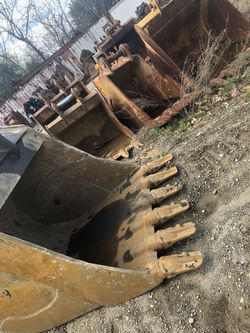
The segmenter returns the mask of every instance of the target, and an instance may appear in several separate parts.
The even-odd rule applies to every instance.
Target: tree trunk
[[[43,52],[38,49],[32,42],[32,41],[26,38],[27,39],[23,40],[26,44],[32,48],[40,57],[41,58],[45,61],[46,59],[46,57],[43,53]]]

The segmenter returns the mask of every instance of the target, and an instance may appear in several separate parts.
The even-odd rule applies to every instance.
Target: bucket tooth
[[[176,175],[178,171],[176,167],[172,167],[172,168],[153,174],[149,175],[148,178],[149,186],[153,186],[155,187],[159,185],[170,178]]]
[[[164,205],[160,207],[154,209],[145,216],[146,223],[149,225],[153,225],[162,224],[172,218],[188,210],[189,206],[188,202],[185,200],[182,201],[173,203],[168,205]]]
[[[164,156],[164,157],[154,161],[150,162],[146,164],[147,167],[150,172],[155,172],[162,168],[162,167],[166,166],[167,163],[171,161],[172,161],[173,157],[170,153],[169,155]]]
[[[135,210],[144,206],[153,205],[158,205],[163,201],[169,197],[175,194],[180,191],[181,187],[180,185],[166,185],[165,187],[161,187],[150,191],[149,189],[143,190],[139,193],[138,197],[131,204],[133,208],[133,210]]]
[[[153,199],[151,204],[159,204],[166,199],[171,196],[175,194],[180,191],[182,187],[179,185],[165,185],[167,186],[151,190],[150,193]]]
[[[169,248],[176,243],[182,240],[192,236],[195,234],[196,230],[195,224],[191,222],[188,222],[183,224],[179,224],[173,227],[166,228],[165,230],[160,230],[152,235],[145,239],[145,243],[141,244],[131,252],[133,258],[137,257],[144,254],[145,250],[155,252],[153,251],[158,251]]]
[[[179,224],[173,227],[169,227],[164,230],[160,230],[155,233],[155,235],[151,236],[149,240],[150,243],[152,244],[155,251],[159,251],[170,247],[174,244],[195,234],[196,230],[195,224],[191,222],[187,222],[189,223]]]
[[[171,161],[172,161],[173,157],[170,153],[169,155],[164,156],[164,157],[154,161],[152,161],[141,166],[139,170],[131,177],[131,182],[133,182],[135,181],[139,178],[158,171],[165,166]]]
[[[164,256],[160,258],[155,262],[151,264],[149,268],[152,275],[162,279],[168,278],[169,279],[178,275],[184,273],[194,270],[198,268],[202,265],[203,260],[201,252],[197,251],[198,252],[186,252],[178,255]]]

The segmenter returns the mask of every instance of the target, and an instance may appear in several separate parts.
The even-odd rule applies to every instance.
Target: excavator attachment
[[[221,58],[219,69],[227,64],[234,57],[238,50],[247,39],[250,29],[250,24],[236,8],[228,0],[185,0],[181,1],[175,0],[164,0],[160,1],[150,0],[149,13],[140,21],[136,24],[136,30],[142,39],[147,49],[149,55],[154,65],[162,75],[169,75],[180,82],[182,70],[186,71],[188,63],[195,63],[203,50],[202,45],[207,45],[211,35],[216,36],[222,35],[221,42],[228,41],[230,45]]]
[[[50,135],[93,155],[109,159],[129,158],[129,152],[131,148],[138,147],[139,143],[135,138],[134,134],[117,119],[112,111],[111,107],[101,99],[99,95],[94,90],[90,91],[82,84],[81,90],[72,88],[70,95],[65,92],[65,96],[60,95],[60,99],[56,100],[57,96],[51,101],[44,100],[44,106],[33,115],[34,121],[46,131]]]
[[[168,75],[161,76],[158,71],[144,60],[140,55],[136,54],[132,55],[127,44],[122,44],[119,48],[118,52],[106,58],[101,58],[99,62],[99,76],[93,81],[96,88],[105,101],[110,107],[115,115],[123,125],[134,131],[144,127],[149,128],[163,125],[186,106],[190,104],[200,91],[195,91],[188,95],[182,96],[180,83]]]
[[[113,306],[144,293],[160,284],[166,278],[170,278],[197,268],[202,264],[201,252],[188,252],[161,256],[163,250],[188,237],[195,234],[195,225],[191,222],[177,224],[178,215],[187,211],[189,206],[187,200],[179,200],[176,196],[181,189],[180,185],[174,183],[172,179],[177,173],[177,168],[171,164],[172,156],[168,155],[159,160],[148,163],[139,167],[130,163],[124,163],[97,158],[68,145],[22,126],[1,128],[0,145],[0,267],[0,330],[6,332],[41,332],[64,323],[88,312],[100,306]]]

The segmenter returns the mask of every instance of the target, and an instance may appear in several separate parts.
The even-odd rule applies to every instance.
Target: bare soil
[[[171,152],[175,157],[174,164],[179,168],[179,174],[174,180],[184,185],[181,196],[188,199],[191,205],[189,212],[178,219],[178,223],[190,220],[196,222],[197,232],[195,236],[179,243],[166,253],[201,250],[204,256],[204,264],[199,270],[179,276],[163,283],[155,290],[115,307],[98,309],[57,329],[49,332],[86,333],[157,333],[167,332],[176,333],[224,333],[250,332],[250,291],[249,287],[250,275],[249,269],[250,183],[250,162],[249,158],[250,138],[250,95],[243,87],[241,91],[233,91],[231,98],[222,100],[215,96],[219,101],[216,106],[210,106],[203,116],[198,119],[193,118],[191,125],[181,133],[178,144],[173,132],[169,130],[159,131],[155,137],[150,139],[145,134],[144,147],[134,153],[134,159],[138,164]],[[169,225],[177,222],[172,220]]]

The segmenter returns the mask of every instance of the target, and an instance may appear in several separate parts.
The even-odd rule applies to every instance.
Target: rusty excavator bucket
[[[74,146],[95,156],[111,159],[128,158],[130,149],[134,147],[138,147],[139,143],[135,138],[133,132],[123,125],[114,114],[110,106],[102,100],[95,90],[90,91],[81,83],[81,94],[77,94],[74,89],[71,89],[71,94],[64,94],[68,96],[56,103],[55,98],[51,101],[44,100],[44,106],[36,112],[33,116],[34,121],[40,126],[51,136],[61,140],[66,143]]]
[[[165,249],[195,233],[195,225],[191,222],[172,225],[169,220],[174,220],[189,207],[187,200],[179,200],[174,197],[181,189],[180,185],[173,183],[172,179],[177,173],[177,168],[171,165],[172,156],[168,155],[161,159],[141,166],[98,158],[90,155],[66,144],[22,126],[15,126],[0,129],[0,302],[0,332],[41,332],[64,323],[88,312],[100,306],[112,306],[137,296],[159,285],[163,280],[197,268],[202,264],[201,252],[189,252],[162,256],[158,256],[158,251]]]
[[[186,70],[186,64],[191,62],[195,63],[203,51],[202,45],[207,45],[210,37],[222,35],[221,41],[225,40],[229,41],[230,45],[222,57],[218,70],[227,64],[235,55],[244,42],[246,41],[250,31],[250,24],[236,8],[228,0],[164,0],[160,1],[150,0],[149,13],[140,21],[136,24],[136,30],[144,42],[150,57],[154,65],[162,75],[169,75],[180,82],[181,78],[181,73]],[[216,72],[212,74],[216,75]]]
[[[163,125],[186,106],[190,104],[199,92],[195,91],[185,96],[182,96],[180,83],[168,75],[161,76],[157,70],[149,64],[138,54],[131,55],[128,44],[122,44],[119,48],[118,52],[106,58],[101,58],[99,62],[99,75],[93,82],[99,93],[112,110],[114,114],[124,126],[128,127],[131,131],[136,131],[142,127],[149,128]]]

